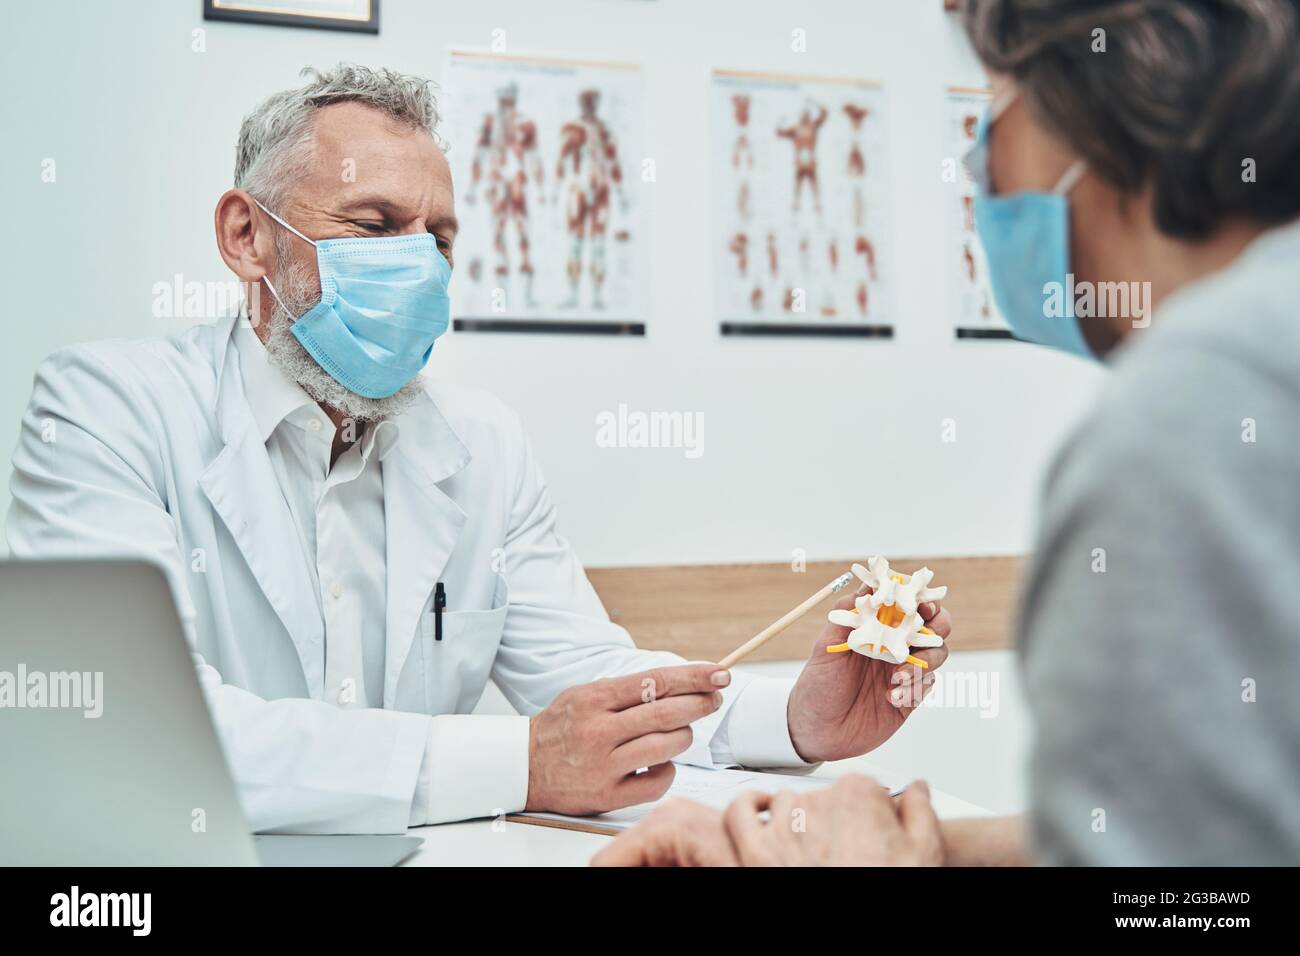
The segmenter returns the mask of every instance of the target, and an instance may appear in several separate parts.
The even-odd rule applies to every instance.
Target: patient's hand
[[[718,688],[730,682],[730,673],[714,664],[689,664],[601,680],[567,690],[530,720],[527,810],[575,814],[593,814],[656,800],[666,792],[674,777],[672,759],[692,746],[691,723],[716,711],[723,701]]]
[[[673,800],[657,808],[636,826],[620,835],[608,846],[595,855],[590,862],[594,866],[736,866],[740,864],[724,827],[721,812],[686,800]]]
[[[723,816],[724,827],[742,866],[937,866],[944,862],[944,846],[938,821],[930,802],[928,785],[917,781],[895,801],[887,790],[866,776],[847,775],[825,790],[778,793],[774,796],[746,792],[729,806]]]
[[[827,653],[825,647],[845,642],[850,628],[827,623],[789,698],[787,718],[792,744],[806,762],[841,759],[866,753],[886,741],[921,702],[933,683],[934,672],[948,656],[947,646],[914,650],[914,655],[930,664],[926,671],[912,664],[896,665],[851,652]],[[946,639],[951,631],[951,618],[938,602],[928,602],[918,607],[924,621],[939,636]],[[853,598],[844,598],[835,607],[846,610],[853,608]]]
[[[944,842],[925,782],[915,783],[895,801],[881,785],[863,775],[846,775],[825,790],[742,794],[723,813],[679,799],[658,808],[638,825],[620,835],[591,860],[593,866],[888,866],[941,865],[944,861]]]

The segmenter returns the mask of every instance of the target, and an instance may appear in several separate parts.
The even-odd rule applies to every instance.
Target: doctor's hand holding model
[[[345,65],[269,99],[242,123],[233,188],[218,201],[214,224],[221,257],[244,284],[247,313],[165,339],[105,342],[62,349],[40,366],[15,457],[7,540],[16,558],[139,556],[161,563],[170,575],[204,689],[253,828],[305,832],[377,832],[512,811],[598,812],[658,798],[672,781],[674,759],[699,765],[794,766],[866,752],[891,736],[929,686],[909,664],[894,676],[861,656],[818,654],[797,682],[741,678],[710,664],[688,664],[671,654],[640,651],[608,617],[556,525],[556,515],[518,418],[483,392],[430,382],[419,375],[446,326],[456,224],[449,166],[434,139],[435,106],[424,80]],[[491,678],[523,717],[470,714]],[[950,633],[947,612],[932,604],[922,612],[939,636]],[[948,653],[941,647],[917,653],[937,668]]]

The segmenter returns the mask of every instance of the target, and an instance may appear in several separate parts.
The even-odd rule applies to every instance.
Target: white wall
[[[180,272],[188,279],[227,280],[211,235],[213,202],[230,184],[238,122],[263,96],[296,83],[298,68],[346,59],[439,77],[445,46],[487,47],[493,28],[505,29],[510,50],[640,61],[645,73],[647,151],[657,162],[658,182],[645,188],[653,219],[648,335],[644,340],[459,334],[437,346],[433,374],[488,386],[523,413],[546,469],[569,537],[591,564],[782,560],[801,547],[813,558],[884,553],[1011,553],[1028,548],[1038,476],[1047,454],[1096,387],[1096,373],[1077,362],[1014,343],[955,343],[945,309],[940,164],[943,87],[982,80],[955,23],[936,0],[481,0],[470,3],[383,0],[381,36],[202,22],[199,1],[49,2],[6,4],[0,18],[2,88],[0,174],[7,216],[0,235],[4,282],[4,345],[0,349],[0,449],[7,459],[37,360],[59,345],[90,338],[166,334],[176,321],[151,319],[152,286]],[[721,340],[711,314],[707,81],[713,67],[852,75],[882,80],[889,91],[898,301],[904,317],[896,341]],[[687,461],[680,450],[597,449],[594,417],[619,405],[704,412],[704,456]],[[882,430],[863,431],[869,409],[883,399],[894,411]],[[940,442],[940,420],[957,419],[957,443]],[[206,53],[191,53],[192,29],[206,28]],[[41,161],[57,161],[57,183],[41,183]],[[794,28],[807,31],[807,53],[790,51]]]

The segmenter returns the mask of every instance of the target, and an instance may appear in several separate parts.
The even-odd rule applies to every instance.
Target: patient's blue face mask
[[[976,186],[974,209],[976,227],[987,258],[994,299],[1012,331],[1019,338],[1090,358],[1096,358],[1082,336],[1070,297],[1065,293],[1070,265],[1068,196],[1088,167],[1081,158],[1068,169],[1051,192],[1027,191],[1004,195],[992,194],[988,164],[990,127],[1014,101],[1018,93],[1013,90],[995,100],[979,122],[975,143],[965,160]],[[1061,291],[1057,301],[1065,301],[1065,315],[1048,315],[1048,291],[1054,282]]]
[[[436,240],[431,234],[312,240],[258,202],[258,206],[283,227],[316,248],[322,300],[295,321],[290,330],[304,348],[327,373],[355,394],[374,399],[389,397],[417,375],[429,358],[436,339],[448,329],[450,265],[437,247]],[[284,305],[269,279],[264,280],[279,304]]]

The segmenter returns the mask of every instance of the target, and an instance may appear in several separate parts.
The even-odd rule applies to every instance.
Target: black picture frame
[[[379,0],[366,0],[369,6],[367,20],[348,19],[312,14],[298,14],[260,9],[257,0],[203,0],[203,19],[208,20],[348,31],[379,34]]]
[[[493,333],[564,334],[642,337],[647,334],[645,322],[626,320],[604,322],[589,320],[561,320],[528,318],[510,319],[471,317],[461,317],[453,319],[453,330],[459,332]]]
[[[798,337],[894,339],[894,329],[892,325],[864,324],[784,323],[768,322],[724,321],[719,326],[720,334],[725,337]]]

